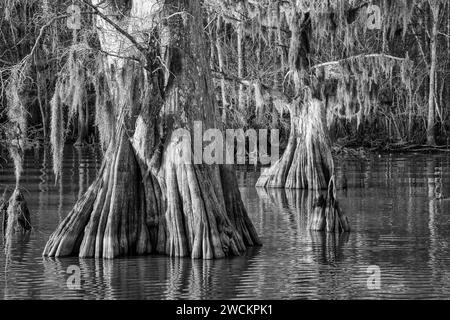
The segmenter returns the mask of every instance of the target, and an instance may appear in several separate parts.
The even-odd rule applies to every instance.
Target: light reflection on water
[[[42,152],[27,155],[23,184],[35,229],[28,237],[16,236],[6,260],[2,243],[0,250],[0,299],[32,298],[37,299],[63,299],[72,298],[95,299],[256,299],[325,298],[329,299],[392,298],[450,298],[450,158],[446,156],[402,155],[375,157],[367,161],[346,161],[345,168],[349,189],[338,193],[340,205],[349,218],[353,231],[349,234],[337,236],[331,234],[311,232],[306,229],[311,195],[304,191],[264,190],[254,188],[258,173],[251,169],[237,173],[244,202],[263,242],[263,247],[249,250],[245,256],[213,261],[197,261],[159,256],[125,258],[109,261],[69,258],[55,260],[41,258],[42,250],[50,234],[69,211],[78,197],[92,182],[98,169],[100,156],[90,149],[80,150],[69,148],[66,153],[62,180],[55,185],[49,154],[45,157]],[[81,268],[82,282],[80,291],[67,289],[67,267],[77,265]],[[367,288],[367,268],[370,264],[381,267],[381,289],[373,291]],[[9,163],[0,168],[0,188],[14,183],[13,169]],[[338,166],[338,176],[342,175],[342,166]]]

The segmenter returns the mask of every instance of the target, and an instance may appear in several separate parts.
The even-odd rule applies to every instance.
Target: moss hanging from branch
[[[20,65],[13,68],[10,75],[6,89],[6,94],[8,106],[7,107],[8,127],[7,134],[9,142],[8,147],[10,155],[14,163],[16,179],[16,184],[18,187],[23,168],[23,164],[26,140],[27,124],[27,120],[28,114],[24,102],[23,91],[25,86],[26,76],[28,65]]]
[[[209,129],[215,126],[216,109],[212,97],[212,87],[204,45],[201,1],[171,1],[160,8],[159,1],[137,0],[132,2],[131,13],[118,19],[113,15],[118,12],[109,1],[98,7],[97,25],[102,49],[109,54],[104,54],[96,91],[105,93],[97,99],[97,119],[108,118],[107,127],[101,129],[113,139],[108,146],[99,176],[50,238],[44,251],[45,256],[77,255],[84,257],[113,258],[125,255],[156,253],[208,259],[241,254],[247,246],[259,244],[258,236],[248,217],[236,186],[236,178],[232,170],[215,166],[186,164],[177,161],[177,142],[165,138],[176,128],[192,128],[192,122],[200,118]],[[161,37],[152,43],[140,35],[154,28]],[[149,46],[149,53],[140,61],[143,48]],[[123,33],[132,23],[134,35]],[[62,91],[66,90],[66,83],[61,81]],[[144,69],[141,63],[146,59]]]
[[[115,124],[114,123],[115,119],[112,104],[108,93],[109,89],[104,75],[101,70],[97,75],[97,79],[94,83],[95,90],[96,94],[95,109],[95,123],[98,129],[100,142],[103,150],[105,150],[109,144],[111,136],[114,131]]]
[[[14,163],[16,182],[14,190],[8,202],[2,201],[0,210],[3,212],[3,223],[4,235],[6,239],[5,248],[7,254],[8,254],[13,234],[18,231],[27,231],[31,229],[30,214],[23,195],[20,190],[20,181],[23,170],[23,165],[27,139],[27,123],[28,113],[26,109],[26,100],[24,96],[24,89],[26,84],[29,67],[28,63],[24,62],[12,68],[6,89],[8,126],[7,130],[8,142],[8,149],[11,157]]]
[[[51,113],[50,130],[50,142],[52,147],[53,163],[53,169],[57,180],[60,174],[65,141],[66,139],[66,128],[76,115],[83,111],[83,107],[85,103],[87,94],[87,87],[90,83],[96,84],[95,79],[92,75],[86,74],[85,65],[92,57],[92,50],[86,42],[80,42],[71,46],[66,54],[67,60],[59,72],[53,96],[50,102]],[[67,113],[67,126],[65,119]]]
[[[86,84],[85,71],[83,65],[84,60],[77,57],[77,52],[74,47],[72,47],[67,64],[68,67],[69,79],[66,90],[70,92],[70,94],[66,96],[67,98],[65,102],[69,105],[68,114],[68,123],[73,119],[75,115],[81,113],[78,111],[82,110],[86,94]]]
[[[385,86],[394,87],[392,80],[395,72],[399,74],[401,84],[405,90],[406,95],[412,94],[411,87],[411,82],[412,64],[408,56],[401,58],[380,54],[372,54],[368,55],[360,55],[341,60],[317,65],[312,68],[316,83],[318,83],[317,91],[321,93],[323,99],[329,98],[328,111],[328,126],[336,119],[345,119],[350,120],[356,117],[358,127],[364,118],[369,118],[376,113],[379,90]],[[330,91],[330,82],[334,88]]]
[[[50,102],[51,112],[51,120],[50,141],[52,150],[53,164],[53,169],[56,179],[57,180],[61,173],[63,153],[64,152],[65,136],[64,105],[63,103],[64,93],[61,82],[58,81],[55,90],[53,97]]]
[[[314,1],[236,1],[232,0],[224,1],[209,0],[205,3],[236,30],[243,26],[249,40],[253,39],[255,44],[263,43],[268,46],[266,39],[279,39],[288,44],[287,65],[288,70],[284,70],[283,94],[287,97],[291,118],[291,134],[285,154],[278,164],[268,170],[257,184],[267,186],[297,188],[326,189],[334,173],[327,127],[338,117],[349,119],[357,118],[358,127],[363,119],[372,115],[376,111],[378,91],[382,81],[393,87],[392,79],[395,72],[401,73],[402,83],[406,88],[410,87],[408,58],[399,58],[378,53],[361,53],[361,43],[357,40],[368,38],[367,18],[369,2],[360,0]],[[391,4],[382,7],[382,18],[389,24],[390,29],[382,30],[370,36],[380,40],[385,34],[387,38],[395,36],[391,29],[397,30],[411,19],[411,10],[405,8],[406,0],[396,6]],[[253,81],[255,92],[254,99],[257,114],[270,99],[265,97],[260,87],[272,87],[268,82],[264,84],[259,81]],[[277,30],[283,30],[284,36],[278,37],[270,31],[272,23],[278,23]],[[283,112],[286,104],[273,99],[274,107]],[[377,52],[385,48],[370,45],[366,47]],[[238,10],[238,2],[246,10]],[[256,71],[255,79],[262,79]],[[336,50],[330,50],[330,42]]]
[[[4,0],[3,8],[4,10],[4,18],[9,21],[13,15],[15,10],[16,10],[16,5],[20,4],[21,0]]]

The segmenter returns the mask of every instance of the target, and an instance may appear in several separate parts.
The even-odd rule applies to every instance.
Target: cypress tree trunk
[[[163,8],[155,0],[134,1],[129,16],[144,18],[141,27],[148,30],[150,17],[171,17],[158,26],[159,41],[148,49],[147,67],[163,59],[169,71],[160,66],[150,72],[137,63],[110,56],[105,64],[106,84],[101,87],[109,88],[108,103],[113,108],[101,108],[107,111],[113,109],[115,121],[110,143],[98,177],[51,237],[44,251],[45,256],[70,256],[112,258],[125,255],[159,253],[175,256],[209,259],[244,253],[246,247],[260,244],[256,231],[248,217],[237,187],[236,177],[232,168],[184,162],[178,155],[182,151],[177,136],[172,134],[178,129],[185,129],[193,136],[194,121],[201,121],[205,129],[214,128],[219,117],[212,95],[212,83],[203,35],[201,7],[199,1],[167,1]],[[101,19],[100,37],[105,50],[119,51],[130,46],[129,39],[124,36],[120,43],[115,42],[119,35],[116,28]],[[113,9],[111,4],[103,13],[110,14]],[[112,38],[107,38],[111,31],[116,31]],[[153,53],[160,55],[161,59],[156,59]],[[175,13],[185,12],[185,17]],[[139,27],[134,19],[134,28]]]
[[[302,94],[304,88],[308,85],[305,81],[305,76],[310,66],[310,50],[311,26],[308,14],[304,15],[295,12],[288,21],[291,36],[288,56],[289,72],[294,84],[294,88],[299,98],[294,99],[290,104],[291,130],[287,147],[281,159],[269,169],[264,172],[257,183],[257,187],[267,187],[301,189],[327,189],[333,174],[333,162],[326,120],[326,103],[308,94]],[[313,91],[313,85],[309,85]]]
[[[17,187],[12,194],[8,202],[3,198],[5,197],[0,198],[0,216],[2,216],[3,235],[7,238],[10,238],[14,233],[19,232],[31,231],[31,217],[26,202],[22,193]]]
[[[257,183],[257,187],[283,188],[296,189],[327,189],[334,171],[328,129],[327,130],[325,107],[321,101],[316,99],[312,99],[301,107],[297,100],[291,106],[291,131],[287,147],[282,157],[270,168],[263,172]]]
[[[221,17],[218,17],[216,27],[216,42],[217,58],[219,66],[219,72],[225,72],[225,61],[222,47],[222,43],[220,38],[220,34],[222,27],[222,21]],[[222,122],[227,124],[227,110],[229,106],[227,101],[226,90],[226,82],[223,76],[220,82],[221,89],[222,107]]]
[[[430,77],[429,86],[428,116],[427,131],[427,145],[436,145],[435,136],[435,124],[436,102],[436,79],[437,57],[437,39],[439,23],[440,2],[435,3],[429,0],[432,16],[432,28],[430,38],[430,51],[431,57],[430,70],[429,79]]]
[[[316,99],[311,99],[309,103],[305,104],[301,110],[298,105],[294,108],[291,107],[291,131],[288,145],[282,157],[271,168],[264,170],[257,182],[257,187],[267,188],[308,189],[312,190],[309,195],[311,206],[308,210],[308,229],[315,231],[340,232],[348,232],[350,229],[347,218],[341,210],[335,197],[334,168],[330,141],[326,123],[325,107],[321,101]],[[321,189],[327,190],[324,195],[317,191]]]
[[[290,104],[289,108],[291,120],[291,131],[287,147],[282,157],[271,168],[264,170],[257,182],[256,186],[266,188],[308,189],[313,190],[314,206],[309,212],[308,229],[316,231],[341,232],[350,231],[347,219],[341,211],[335,198],[334,165],[331,149],[331,144],[327,125],[326,110],[328,103],[328,98],[317,89],[319,85],[312,83],[305,78],[310,66],[310,50],[311,26],[309,14],[301,15],[296,12],[291,17],[288,23],[291,34],[288,61],[290,70],[289,74],[292,78],[297,96]],[[327,189],[326,197],[319,194],[319,190]],[[305,88],[309,88],[309,92],[303,93]]]

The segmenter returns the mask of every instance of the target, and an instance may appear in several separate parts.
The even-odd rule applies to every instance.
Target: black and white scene
[[[345,300],[446,300],[450,298],[450,0],[0,0],[0,300],[101,300],[240,301]],[[175,315],[271,315],[275,311],[270,303],[222,304],[221,308],[193,307],[186,303],[169,312]]]

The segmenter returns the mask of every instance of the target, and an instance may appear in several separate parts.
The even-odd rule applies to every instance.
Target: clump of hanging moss
[[[61,98],[61,91],[59,82],[56,86],[54,95],[50,103],[51,109],[51,126],[50,139],[52,151],[53,161],[53,170],[57,179],[61,171],[61,166],[63,154],[64,145],[65,141],[65,129],[63,113],[63,106]]]
[[[0,209],[3,219],[3,231],[8,243],[13,234],[18,231],[27,231],[31,230],[30,214],[24,197],[20,189],[20,180],[23,170],[23,165],[26,141],[27,139],[27,121],[28,113],[26,109],[26,105],[23,88],[25,87],[29,65],[26,63],[19,65],[12,69],[6,88],[7,108],[8,125],[7,129],[8,145],[9,154],[14,163],[15,169],[16,182],[15,189],[7,203],[5,200],[6,190],[0,202]]]

